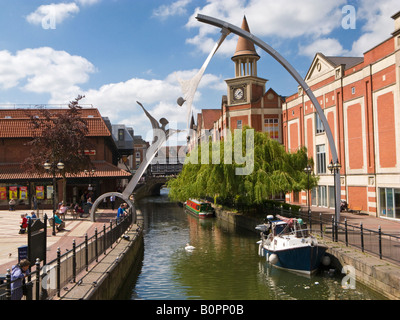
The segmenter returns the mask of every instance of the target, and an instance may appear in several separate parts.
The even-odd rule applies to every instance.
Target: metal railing
[[[294,212],[293,211],[280,208],[270,208],[270,212],[276,214],[280,214],[286,217],[291,217],[302,218],[308,225],[308,229],[315,234],[319,234],[322,238],[326,237],[335,242],[341,242],[348,246],[352,246],[358,248],[363,252],[367,252],[371,254],[375,255],[381,259],[387,259],[396,264],[400,264],[400,238],[399,236],[383,233],[380,226],[378,230],[365,229],[362,223],[359,226],[348,224],[347,219],[342,222],[336,222],[334,216],[329,217],[329,215],[320,213],[319,215],[311,214],[302,211]]]
[[[30,272],[24,279],[23,287],[12,288],[12,284],[19,280],[11,280],[11,270],[7,270],[7,273],[0,283],[0,300],[12,300],[13,290],[19,290],[24,289],[24,294],[27,300],[44,300],[55,296],[60,297],[61,289],[65,287],[68,283],[75,283],[79,274],[84,270],[88,271],[90,264],[99,259],[100,255],[106,254],[108,250],[112,249],[114,244],[128,229],[132,225],[135,215],[130,209],[128,214],[120,220],[118,224],[116,220],[111,220],[109,226],[103,225],[103,230],[95,230],[95,234],[89,238],[87,233],[83,242],[77,246],[74,239],[72,249],[67,249],[63,255],[60,248],[57,249],[57,258],[41,267],[38,259],[35,264],[35,270]]]

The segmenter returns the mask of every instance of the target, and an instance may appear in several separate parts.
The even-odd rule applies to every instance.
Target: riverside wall
[[[357,249],[353,247],[347,246],[343,243],[330,241],[328,238],[318,239],[328,246],[327,254],[331,257],[331,267],[336,269],[336,272],[342,273],[344,266],[347,273],[342,276],[353,277],[358,282],[392,300],[396,300],[400,299],[400,267],[397,265]],[[228,211],[218,207],[214,206],[215,211],[217,218],[227,221],[237,226],[259,233],[255,228],[259,224],[263,222],[258,219],[247,217],[239,213]],[[349,265],[355,269],[348,268]],[[351,278],[349,282],[351,285]]]
[[[62,292],[60,300],[109,300],[118,299],[122,290],[128,281],[127,280],[132,274],[136,274],[140,268],[144,253],[143,230],[143,218],[139,210],[137,210],[137,223],[132,225],[128,231],[110,248],[104,257],[99,261],[91,266],[87,272],[77,276],[77,282],[70,288],[66,292]]]

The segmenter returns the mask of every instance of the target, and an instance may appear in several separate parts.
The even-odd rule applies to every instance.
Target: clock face
[[[234,90],[234,98],[235,100],[239,100],[243,98],[244,96],[244,92],[242,88],[238,88]]]

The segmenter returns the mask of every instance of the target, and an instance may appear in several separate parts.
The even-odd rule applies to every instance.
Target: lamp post
[[[312,167],[309,165],[306,166],[308,167],[304,168],[304,170],[307,175],[308,181],[307,188],[307,197],[308,211],[309,219],[311,214],[310,205],[310,198],[309,200],[310,192],[310,176],[312,171]]]
[[[52,235],[56,235],[55,228],[55,223],[54,216],[57,209],[56,199],[55,194],[57,189],[56,186],[56,169],[60,170],[61,172],[64,168],[64,164],[61,160],[56,164],[55,162],[51,163],[47,160],[44,164],[43,167],[48,171],[52,173],[53,185],[52,199],[53,203],[53,226]]]
[[[334,164],[332,160],[331,160],[328,166],[329,171],[330,169],[331,174],[333,173],[335,177],[340,174],[341,165],[337,160]],[[338,222],[339,213],[337,212],[338,208],[336,196],[335,197],[335,240],[337,243],[338,239]],[[334,177],[334,185],[335,195],[338,193],[337,188],[339,188],[339,187],[336,182],[336,180]]]

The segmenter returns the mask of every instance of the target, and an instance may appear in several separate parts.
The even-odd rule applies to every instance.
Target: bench
[[[351,206],[349,209],[349,210],[351,213],[360,214],[362,209],[362,207],[355,206]]]
[[[67,214],[71,214],[71,215],[73,219],[77,219],[78,215],[78,213],[73,209],[68,209],[67,212]]]

